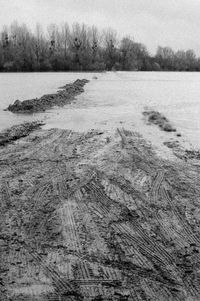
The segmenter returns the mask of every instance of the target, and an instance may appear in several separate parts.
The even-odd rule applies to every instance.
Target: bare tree
[[[25,24],[19,24],[15,21],[9,26],[4,26],[0,33],[0,71],[12,71],[55,70],[149,70],[171,70],[200,71],[200,59],[197,58],[193,50],[181,51],[174,52],[170,47],[159,47],[155,56],[150,56],[145,46],[141,43],[135,42],[133,38],[125,36],[120,40],[118,40],[116,31],[110,28],[100,32],[95,26],[88,27],[84,24],[75,23],[71,26],[64,22],[60,27],[55,24],[51,24],[47,27],[47,31],[43,32],[42,27],[37,23],[33,34]]]
[[[136,55],[134,49],[135,51],[135,47],[133,38],[127,37],[126,37],[121,40],[120,48],[122,65],[122,69],[125,70],[135,70],[136,68]]]
[[[108,29],[104,31],[104,44],[106,56],[107,66],[110,70],[114,67],[115,61],[116,50],[117,44],[117,32],[110,28],[108,28]]]
[[[64,57],[66,60],[67,56],[67,51],[70,45],[70,41],[71,39],[70,34],[71,36],[70,31],[70,29],[68,24],[66,21],[63,25],[62,23],[61,31],[61,35],[62,41],[64,48]]]
[[[47,30],[48,34],[49,46],[50,55],[54,55],[56,48],[56,37],[57,29],[57,25],[52,23],[53,24],[48,25]]]

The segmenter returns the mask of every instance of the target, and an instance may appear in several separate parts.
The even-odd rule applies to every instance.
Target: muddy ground
[[[155,154],[151,146],[137,133],[118,128],[114,134],[97,130],[81,133],[58,129],[44,130],[38,129],[26,137],[18,139],[12,144],[0,147],[0,297],[1,301],[94,300],[167,300],[200,300],[200,192],[199,183],[200,179],[199,166],[183,160],[171,161],[162,159]]]

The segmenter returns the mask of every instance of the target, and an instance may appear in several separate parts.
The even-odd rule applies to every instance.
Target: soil
[[[55,129],[46,130],[38,129],[27,136],[16,140],[14,144],[9,144],[0,147],[0,297],[0,301],[95,300],[156,300],[200,300],[200,191],[199,187],[200,175],[199,167],[183,160],[177,161],[164,160],[156,155],[151,145],[144,140],[138,133],[119,128],[114,134],[96,130],[83,133],[78,133],[67,130]]]
[[[84,92],[83,86],[90,81],[85,79],[79,80],[81,79],[77,79],[74,83],[65,85],[66,86],[61,87],[59,91],[57,93],[44,95],[40,98],[31,99],[22,101],[16,100],[13,104],[8,106],[6,110],[10,111],[14,113],[31,113],[45,111],[55,106],[63,106],[67,104],[70,104],[74,99],[74,97]]]

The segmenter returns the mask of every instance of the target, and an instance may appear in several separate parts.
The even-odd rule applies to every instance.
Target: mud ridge
[[[41,96],[43,97],[38,98],[21,101],[17,100],[13,104],[9,105],[7,109],[5,109],[14,113],[31,113],[45,111],[55,106],[63,106],[67,104],[70,104],[74,99],[74,97],[84,92],[83,88],[85,84],[89,82],[89,80],[85,79],[77,79],[77,80],[72,83],[73,84],[68,84],[60,88],[58,92],[54,94],[49,94]]]
[[[167,118],[159,112],[155,111],[147,110],[143,112],[143,115],[146,117],[149,124],[153,124],[158,125],[161,130],[168,132],[176,132],[176,129],[175,129]]]
[[[23,137],[25,137],[35,130],[40,129],[42,125],[44,125],[45,124],[41,121],[34,121],[32,122],[26,122],[22,124],[16,125],[12,127],[1,132],[0,133],[0,146],[4,146],[9,143],[13,142]]]

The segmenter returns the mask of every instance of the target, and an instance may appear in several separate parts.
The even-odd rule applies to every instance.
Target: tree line
[[[94,26],[89,27],[84,24],[75,23],[70,27],[66,22],[60,26],[53,24],[48,25],[45,34],[40,24],[37,24],[35,30],[31,31],[25,24],[19,24],[15,22],[9,26],[5,26],[0,33],[0,71],[94,71],[115,70],[134,71],[132,70],[145,71],[200,71],[200,60],[192,50],[182,51],[184,50],[175,51],[169,47],[158,47],[156,54],[154,56],[150,55],[145,45],[137,42],[129,36],[118,39],[117,32],[111,28],[100,31]]]

